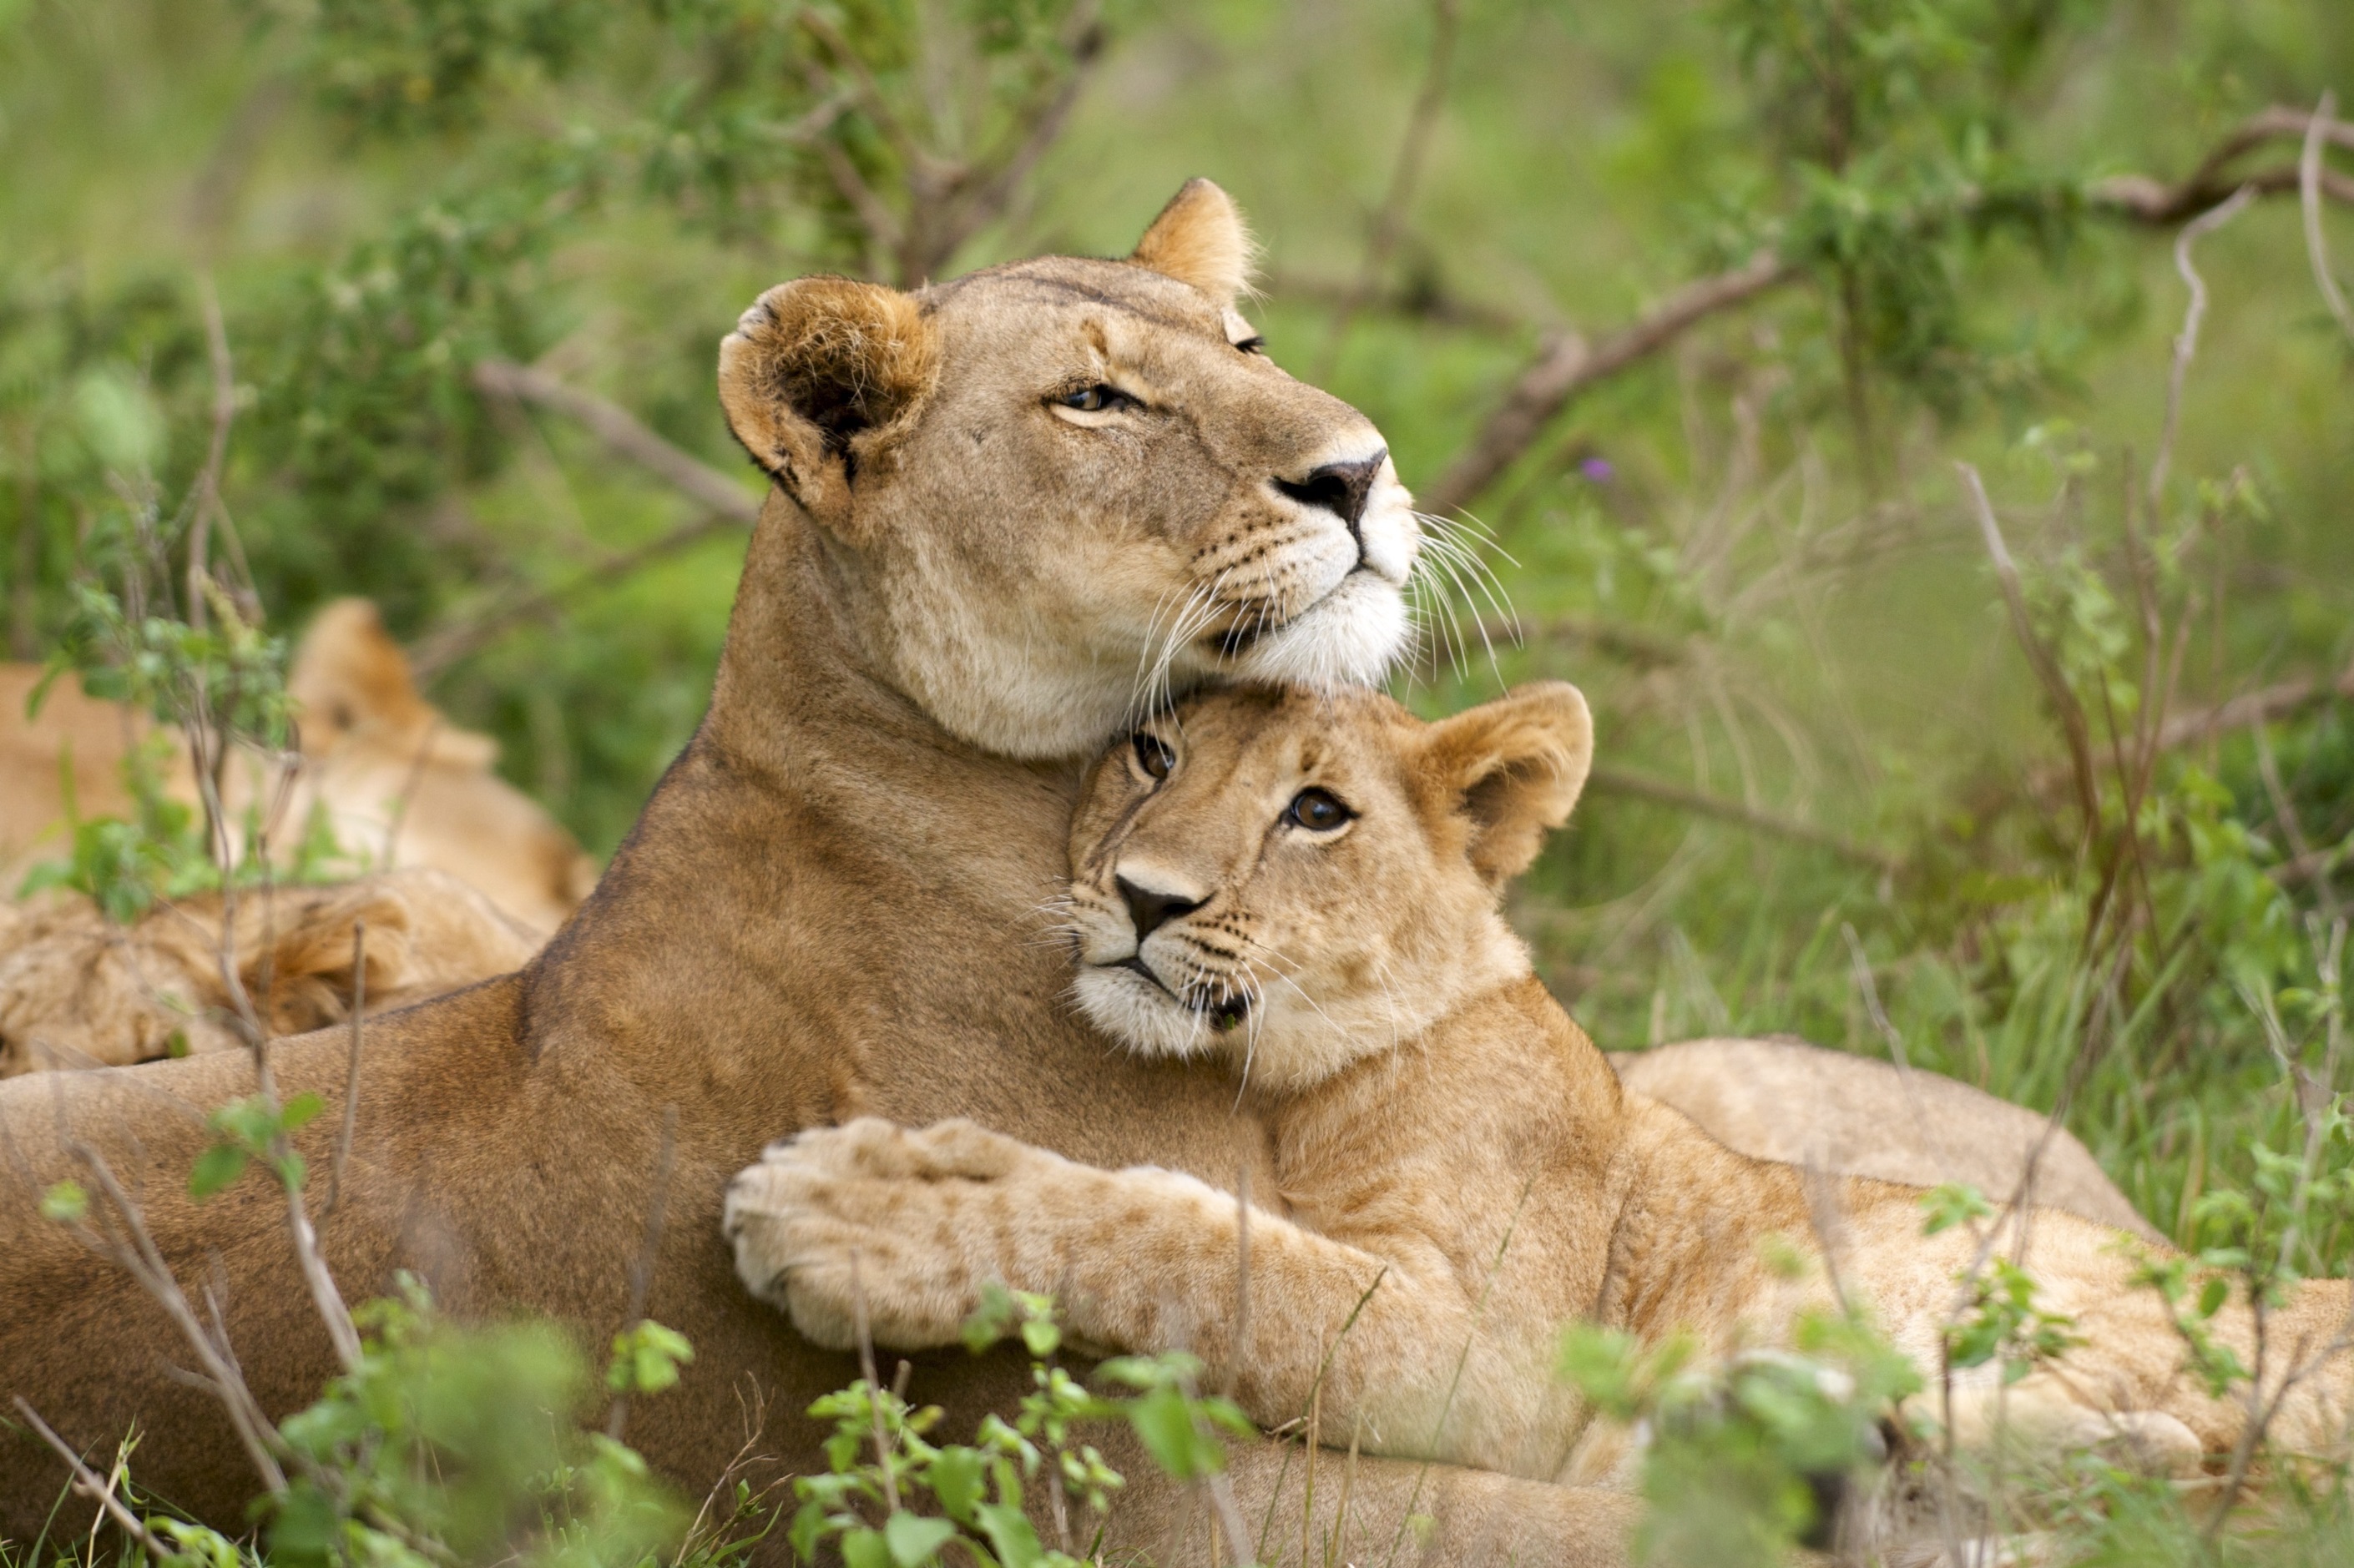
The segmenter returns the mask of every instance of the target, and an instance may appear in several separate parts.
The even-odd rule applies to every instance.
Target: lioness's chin
[[[1087,1020],[1120,1044],[1141,1055],[1181,1057],[1204,1055],[1217,1048],[1217,1038],[1202,1014],[1183,1005],[1155,983],[1125,968],[1089,965],[1082,967],[1074,983],[1074,994]]]
[[[1391,667],[1409,651],[1413,622],[1399,586],[1373,571],[1361,569],[1351,574],[1329,595],[1285,626],[1261,639],[1234,662],[1233,674],[1239,679],[1323,688],[1355,685],[1377,686],[1384,680]]]

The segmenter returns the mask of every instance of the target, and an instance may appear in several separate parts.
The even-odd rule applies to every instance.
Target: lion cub
[[[1366,1448],[1564,1480],[1625,1484],[1628,1445],[1549,1374],[1561,1325],[1581,1317],[1654,1340],[1687,1329],[1718,1352],[1784,1343],[1798,1309],[1829,1298],[1831,1277],[1928,1370],[1976,1244],[1961,1230],[1924,1237],[1918,1191],[1861,1180],[1824,1181],[1811,1199],[1799,1171],[1731,1153],[1668,1107],[1625,1092],[1602,1056],[1533,978],[1529,955],[1499,914],[1500,893],[1574,808],[1591,762],[1591,720],[1575,688],[1546,683],[1428,726],[1380,695],[1241,688],[1194,700],[1122,742],[1091,774],[1073,826],[1068,927],[1077,954],[1076,1003],[1112,1037],[1140,1054],[1223,1058],[1272,1139],[1280,1190],[1249,1195],[1246,1307],[1243,1213],[1235,1197],[1165,1170],[1094,1170],[959,1121],[912,1132],[868,1118],[781,1143],[730,1190],[726,1223],[743,1277],[822,1344],[848,1346],[861,1293],[877,1341],[903,1349],[952,1342],[988,1281],[1058,1295],[1079,1340],[1111,1350],[1190,1349],[1264,1425],[1299,1417],[1320,1389],[1323,1433],[1356,1432]],[[2073,1316],[2084,1343],[2002,1397],[2006,1421],[2031,1440],[2064,1447],[2125,1440],[2168,1468],[2230,1446],[2241,1414],[2178,1379],[2179,1343],[2154,1295],[2131,1289],[2115,1233],[2062,1213],[2036,1211],[2031,1258],[2047,1308]],[[2283,1312],[2318,1346],[2346,1315],[2344,1286],[2314,1287]],[[2301,1436],[2320,1440],[2345,1383],[2342,1356],[2289,1418]],[[1990,1367],[1965,1376],[1955,1419],[1969,1442],[1997,1385]],[[1802,1280],[1766,1266],[1768,1234],[1813,1258]]]

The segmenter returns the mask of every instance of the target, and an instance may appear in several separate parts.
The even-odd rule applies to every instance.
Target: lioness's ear
[[[1225,310],[1250,285],[1254,241],[1235,205],[1221,187],[1205,178],[1195,178],[1184,185],[1147,229],[1129,260],[1151,270],[1194,286]]]
[[[838,527],[848,519],[850,485],[861,463],[874,458],[906,429],[937,381],[939,355],[936,330],[911,296],[880,285],[821,275],[778,286],[760,297],[721,345],[718,377],[721,402],[732,431],[758,463],[770,473],[821,523]]]
[[[1545,682],[1518,687],[1504,697],[1435,724],[1426,732],[1422,759],[1428,782],[1453,800],[1470,826],[1468,858],[1490,887],[1500,887],[1533,863],[1546,832],[1566,821],[1581,793],[1591,766],[1593,744],[1591,715],[1580,691],[1565,683]]]

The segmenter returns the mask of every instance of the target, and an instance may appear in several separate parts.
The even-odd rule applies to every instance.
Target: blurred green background
[[[1251,307],[1278,360],[1366,409],[1427,496],[1527,369],[1577,332],[1596,346],[1696,281],[1776,258],[1787,276],[1595,378],[1463,504],[1494,586],[1430,590],[1426,655],[1399,694],[1437,712],[1537,674],[1578,681],[1598,711],[1605,776],[1512,904],[1552,985],[1606,1047],[1774,1030],[1935,1065],[2068,1118],[2160,1227],[2188,1232],[2194,1198],[2290,1124],[2282,1061],[2332,1062],[2335,916],[2354,819],[2354,742],[2343,703],[2277,701],[2263,747],[2245,722],[2158,728],[2284,681],[2336,679],[2354,652],[2354,342],[2318,285],[2296,181],[2304,120],[2327,88],[2354,97],[2354,8],[2330,0],[1507,0],[1128,4],[706,0],[0,0],[0,568],[13,657],[41,659],[65,630],[91,532],[152,486],[168,517],[204,461],[215,400],[205,301],[217,296],[237,404],[222,490],[260,608],[287,631],[332,595],[373,596],[451,718],[500,738],[504,769],[604,855],[702,714],[745,538],[557,408],[479,391],[475,365],[518,360],[614,404],[757,494],[711,390],[716,342],[766,284],[821,268],[910,282],[1044,249],[1120,254],[1185,176],[1211,175],[1237,196],[1265,244],[1265,296]],[[2186,222],[2253,176],[2258,194],[2192,251],[2210,294],[2162,484],[2151,486],[2188,293],[2174,256]],[[2318,152],[2318,231],[2341,283],[2354,271],[2354,132]],[[2020,570],[2027,637],[2009,617],[1956,461],[1982,470]],[[2089,738],[2081,784],[2064,740],[2073,705]]]

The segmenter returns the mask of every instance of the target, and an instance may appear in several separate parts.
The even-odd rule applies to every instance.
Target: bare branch
[[[2069,746],[2078,805],[2088,838],[2096,829],[2099,820],[2096,776],[2091,746],[2090,728],[2083,710],[2050,652],[2034,630],[2026,606],[2020,577],[1977,469],[1965,461],[1955,464],[1964,482],[2009,613],[2014,634],[2062,724]]]
[[[2342,329],[2354,340],[2354,308],[2350,308],[2329,267],[2322,222],[2321,187],[2325,135],[2333,124],[2336,102],[2334,93],[2325,90],[2309,122],[2299,164],[2300,196],[2308,258],[2319,292]]]
[[[1684,786],[1608,767],[1598,766],[1590,770],[1585,786],[1587,792],[1638,799],[1737,824],[1765,834],[1821,848],[1849,861],[1890,874],[1903,869],[1902,861],[1890,853],[1848,841],[1834,832]]]
[[[675,1165],[678,1108],[674,1103],[665,1107],[646,1221],[640,1250],[631,1266],[629,1277],[631,1296],[622,1332],[627,1333],[643,1321],[651,1284],[665,1222],[669,1192]],[[626,1391],[616,1394],[608,1412],[607,1436],[615,1442],[620,1441],[626,1429],[629,1402]]]
[[[1423,83],[1414,102],[1384,195],[1373,216],[1359,275],[1331,324],[1323,360],[1316,380],[1328,380],[1349,330],[1365,301],[1374,293],[1400,237],[1405,215],[1420,176],[1429,140],[1444,101],[1459,28],[1460,0],[1433,0],[1433,37]]]
[[[1574,332],[1553,334],[1520,376],[1468,449],[1426,493],[1422,502],[1428,511],[1446,514],[1469,503],[1526,451],[1550,422],[1582,390],[1665,347],[1695,323],[1797,277],[1797,270],[1769,251],[1762,251],[1742,266],[1684,286],[1629,325],[1595,343]]]
[[[90,1470],[79,1454],[60,1438],[20,1394],[12,1401],[19,1413],[35,1429],[38,1436],[65,1461],[74,1475],[74,1489],[95,1500],[116,1523],[157,1563],[173,1561],[175,1555],[171,1547],[154,1535],[145,1523],[129,1510],[116,1496],[113,1484]]]
[[[743,525],[735,516],[710,514],[686,524],[555,587],[525,591],[439,629],[419,642],[410,660],[418,679],[423,681],[490,643],[515,625],[549,615],[573,599],[631,576],[649,565]]]
[[[757,521],[762,502],[727,475],[665,440],[617,404],[573,387],[543,370],[493,359],[477,365],[472,376],[476,387],[487,395],[531,403],[555,410],[581,424],[608,449],[670,483],[706,509],[746,525]]]
[[[1483,646],[1500,647],[1514,643],[1526,647],[1543,643],[1559,643],[1589,648],[1640,669],[1667,668],[1687,662],[1691,652],[1681,640],[1635,625],[1575,615],[1558,615],[1537,620],[1522,618],[1512,623],[1488,620],[1477,623],[1472,630]]]
[[[1357,301],[1360,311],[1399,316],[1445,326],[1503,334],[1519,334],[1530,330],[1532,323],[1522,315],[1461,298],[1442,289],[1434,278],[1417,277],[1390,288],[1378,287]],[[1354,281],[1277,270],[1262,275],[1265,291],[1272,296],[1337,308],[1358,296]]]
[[[2354,124],[2276,104],[2256,113],[2220,142],[2183,180],[2170,184],[2139,174],[2120,175],[2094,183],[2086,193],[2091,204],[2120,217],[2152,226],[2169,226],[2216,205],[2242,187],[2251,187],[2261,196],[2300,189],[2300,171],[2297,165],[2282,165],[2241,177],[2226,177],[2225,170],[2241,156],[2267,143],[2285,140],[2327,142],[2354,150]],[[2354,204],[2354,179],[2323,169],[2317,183],[2320,190],[2338,200]],[[2317,117],[2323,121],[2317,133],[2313,125]]]
[[[199,634],[207,628],[207,605],[205,586],[209,580],[209,534],[215,517],[221,506],[219,486],[236,403],[232,367],[223,318],[213,280],[207,272],[199,279],[199,293],[213,383],[212,423],[207,458],[196,480],[194,510],[186,550],[186,621]]]
[[[2174,244],[2174,262],[2190,294],[2181,327],[2174,344],[2164,425],[2147,483],[2147,493],[2154,506],[2162,496],[2179,427],[2181,396],[2210,297],[2202,278],[2192,264],[2191,251],[2198,239],[2229,223],[2254,199],[2254,188],[2245,185],[2183,228]]]
[[[344,1176],[355,1136],[363,1041],[363,1022],[366,998],[365,919],[355,919],[353,930],[353,964],[354,990],[349,1016],[349,1054],[342,1118],[330,1168],[329,1192],[318,1216],[323,1224],[339,1203]],[[388,853],[385,863],[388,868],[393,863]]]
[[[1098,19],[1099,6],[1091,3],[1078,8],[1067,41],[1074,65],[1054,90],[1026,114],[1004,148],[967,173],[949,196],[947,215],[938,221],[920,225],[928,243],[921,254],[912,252],[902,259],[903,281],[910,285],[923,281],[951,260],[956,250],[972,235],[1000,217],[1011,206],[1022,184],[1059,136],[1102,52],[1105,41]]]

